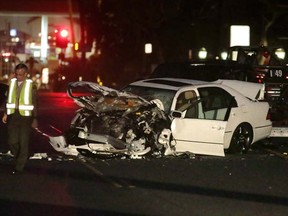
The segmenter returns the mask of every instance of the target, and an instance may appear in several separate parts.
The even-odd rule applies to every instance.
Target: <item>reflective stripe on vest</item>
[[[34,108],[33,104],[32,103],[32,80],[25,80],[22,87],[19,98],[19,105],[18,110],[19,108],[19,113],[23,116],[30,116],[32,115],[32,111]],[[12,114],[15,112],[16,104],[16,80],[12,79],[11,82],[11,89],[9,89],[8,102],[6,106],[7,108],[7,115]]]
[[[14,79],[11,79],[9,86],[8,99],[6,106],[7,110],[7,115],[13,114],[15,112],[16,104],[16,83],[17,79],[16,78],[12,78]]]

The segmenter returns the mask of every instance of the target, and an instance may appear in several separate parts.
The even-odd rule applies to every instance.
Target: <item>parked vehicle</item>
[[[158,65],[148,78],[164,78],[162,77],[171,78],[177,78],[188,79],[208,81],[214,81],[225,77],[224,75],[226,70],[226,66],[225,61],[221,60],[192,60],[194,61],[171,62],[166,62]]]
[[[272,103],[280,96],[280,92],[283,86],[288,84],[288,71],[287,62],[283,56],[281,59],[277,53],[285,51],[279,47],[252,46],[233,46],[228,49],[228,56],[226,62],[227,65],[236,64],[239,66],[236,66],[242,69],[237,72],[232,70],[230,74],[236,74],[236,79],[241,80],[260,83],[265,83],[266,90],[265,95],[266,100]]]
[[[272,126],[273,124],[272,131],[270,137],[279,138],[287,138],[288,136],[288,85],[286,85],[281,89],[280,96],[270,105],[271,114]]]
[[[265,84],[265,100],[269,102],[271,109],[272,133],[271,131],[270,137],[288,137],[287,106],[288,73],[287,60],[287,56],[285,59],[285,50],[279,47],[249,46],[236,46],[230,48],[228,54],[227,62],[235,62],[246,67],[246,74],[250,75],[247,80],[254,82],[263,83]]]

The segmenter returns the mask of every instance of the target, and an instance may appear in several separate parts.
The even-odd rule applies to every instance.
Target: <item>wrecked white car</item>
[[[263,98],[264,92],[263,84],[250,83],[233,80],[220,80],[213,82],[179,79],[158,78],[154,79],[142,80],[132,83],[124,88],[121,92],[89,82],[79,82],[71,83],[68,88],[68,94],[81,108],[73,120],[69,131],[62,136],[50,137],[50,143],[56,150],[69,154],[82,154],[87,156],[104,157],[126,156],[132,158],[137,158],[145,156],[152,156],[177,155],[185,153],[207,155],[224,156],[226,151],[233,153],[247,152],[252,144],[269,136],[271,132],[272,124],[269,118],[269,103],[257,100]],[[73,91],[79,87],[88,89],[92,94],[73,95]]]
[[[128,85],[124,90],[140,96],[148,100],[159,99],[162,103],[161,105],[167,113],[172,112],[173,120],[171,126],[172,135],[176,153],[189,152],[196,154],[224,156],[226,152],[234,153],[247,152],[252,144],[269,136],[272,128],[272,123],[270,120],[269,105],[267,102],[261,101],[264,96],[264,85],[260,84],[234,80],[219,80],[212,82],[170,78],[157,78],[137,81]]]
[[[69,84],[67,94],[81,107],[71,123],[70,129],[66,133],[61,136],[54,137],[50,136],[50,143],[55,150],[69,154],[77,155],[80,154],[87,156],[102,158],[108,158],[120,156],[126,156],[132,158],[137,158],[145,155],[162,154],[167,148],[166,144],[170,143],[167,139],[170,134],[162,133],[164,131],[170,131],[171,120],[165,112],[157,107],[156,103],[149,102],[137,96],[130,94],[117,91],[113,89],[89,82],[75,82]]]

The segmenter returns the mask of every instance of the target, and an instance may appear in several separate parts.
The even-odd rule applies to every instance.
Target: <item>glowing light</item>
[[[2,52],[2,56],[7,57],[11,56],[11,53],[7,52],[3,53]]]
[[[207,55],[207,50],[203,47],[202,47],[199,52],[198,55],[199,58],[202,59],[206,59]]]
[[[60,32],[60,36],[64,38],[64,37],[68,37],[69,33],[68,30],[64,29],[63,28]]]
[[[246,25],[234,25],[230,26],[230,46],[250,46],[250,27]]]
[[[221,54],[221,58],[222,60],[226,60],[228,55],[229,54],[225,51],[224,50]]]
[[[17,30],[15,29],[11,29],[10,32],[10,36],[13,37],[17,36]]]
[[[278,58],[283,59],[285,59],[285,54],[286,56],[285,50],[283,48],[279,48],[275,51],[275,55],[276,54]]]
[[[44,84],[48,84],[49,80],[49,69],[47,68],[43,68],[42,73],[42,83]]]
[[[145,53],[148,54],[152,53],[152,44],[150,43],[146,43],[145,46]]]
[[[79,50],[79,43],[76,42],[74,46],[74,50],[77,50],[75,51]]]

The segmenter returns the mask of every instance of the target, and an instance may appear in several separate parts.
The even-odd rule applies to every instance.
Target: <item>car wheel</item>
[[[251,145],[253,137],[253,132],[251,126],[247,124],[240,124],[235,130],[232,137],[230,145],[228,151],[230,153],[246,153],[249,149]]]

